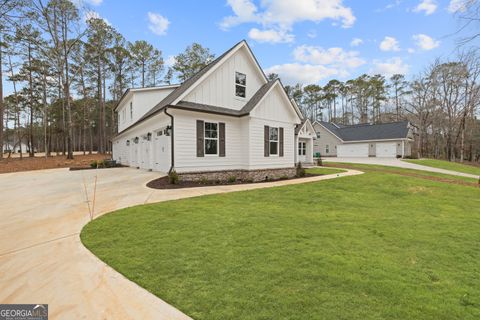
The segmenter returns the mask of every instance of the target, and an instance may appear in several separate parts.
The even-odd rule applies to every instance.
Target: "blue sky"
[[[381,73],[388,76],[394,73],[403,73],[410,77],[414,76],[437,57],[446,58],[454,54],[456,36],[451,35],[459,27],[454,11],[463,0],[280,0],[169,0],[82,0],[88,8],[106,20],[130,41],[145,39],[161,50],[165,60],[171,62],[173,56],[184,50],[187,45],[196,42],[210,48],[217,56],[242,39],[247,40],[261,65],[266,71],[279,73],[284,83],[324,83],[333,78],[344,80],[366,73]]]
[[[451,35],[459,26],[453,11],[460,0],[379,0],[375,1],[345,0],[221,0],[190,1],[182,0],[171,1],[149,0],[123,1],[113,0],[85,0],[94,11],[107,20],[130,41],[145,39],[162,50],[165,59],[178,53],[194,41],[210,48],[217,56],[240,40],[246,38],[263,68],[280,74],[284,82],[323,83],[333,78],[344,80],[365,73],[404,73],[411,77],[420,71],[437,57],[448,57],[454,54],[456,36]]]

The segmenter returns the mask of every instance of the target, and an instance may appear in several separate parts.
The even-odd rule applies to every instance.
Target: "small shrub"
[[[173,171],[169,172],[168,177],[169,184],[178,184],[179,180],[179,177],[175,170],[171,170]]]
[[[105,168],[105,161],[103,160],[101,160],[97,162],[97,168]]]
[[[299,177],[305,177],[306,173],[305,170],[302,165],[299,161],[296,167],[296,176]]]
[[[215,182],[215,184],[221,184],[221,180],[220,179],[216,179]]]
[[[209,182],[209,180],[204,176],[200,178],[200,183],[204,185],[207,185]]]
[[[255,181],[251,178],[246,178],[248,179],[244,179],[244,182],[248,183],[252,183]]]
[[[91,168],[97,168],[98,164],[96,160],[95,160],[91,162],[90,165]]]
[[[235,183],[237,181],[237,177],[235,176],[231,176],[228,178],[228,182],[231,183]]]
[[[284,175],[279,178],[281,180],[287,180],[288,178],[288,176]]]
[[[321,157],[317,158],[317,166],[323,166],[323,162],[321,158],[319,158]]]

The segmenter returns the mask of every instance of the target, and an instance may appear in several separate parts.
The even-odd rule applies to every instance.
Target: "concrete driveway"
[[[95,216],[121,208],[141,204],[202,195],[276,186],[322,180],[362,173],[354,170],[340,174],[259,184],[220,186],[174,190],[153,190],[145,187],[146,182],[158,177],[160,174],[129,168],[74,171],[59,169],[4,174],[0,175],[2,190],[0,194],[0,303],[14,303],[49,304],[50,319],[191,319],[179,311],[122,276],[99,260],[82,245],[79,236],[81,229],[89,220],[89,212],[85,194],[84,181],[91,201],[93,194],[94,175],[98,176],[97,185]]]
[[[380,165],[398,167],[402,168],[419,170],[440,173],[459,176],[467,177],[477,179],[480,177],[472,174],[464,173],[442,169],[425,166],[420,165],[411,163],[394,158],[379,158],[375,157],[367,158],[339,158],[333,157],[331,158],[322,158],[326,162],[333,162],[354,163],[365,164]]]

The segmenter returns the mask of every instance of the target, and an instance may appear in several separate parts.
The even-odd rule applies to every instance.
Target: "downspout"
[[[173,115],[169,114],[167,110],[168,110],[168,106],[164,109],[164,113],[171,119],[171,165],[168,173],[171,173],[174,169],[174,119]]]

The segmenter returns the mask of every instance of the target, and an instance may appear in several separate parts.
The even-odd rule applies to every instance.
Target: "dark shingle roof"
[[[241,111],[246,114],[250,113],[265,95],[275,83],[277,81],[275,80],[268,82],[260,87],[260,88],[245,105],[242,109]]]
[[[365,124],[346,126],[340,126],[327,122],[318,122],[344,141],[372,140],[395,139],[402,139],[407,138],[409,128],[408,125],[408,121],[397,122],[376,124]]]
[[[295,135],[297,135],[300,131],[301,129],[304,125],[307,120],[308,119],[303,119],[300,124],[296,125],[295,130]]]
[[[202,112],[234,116],[242,116],[241,110],[237,110],[221,107],[210,105],[197,103],[186,101],[180,101],[175,105],[171,105],[170,108],[179,109]]]
[[[270,81],[263,85],[257,91],[252,97],[245,105],[242,109],[238,110],[210,105],[185,101],[182,100],[175,105],[168,106],[171,108],[210,113],[225,115],[234,116],[238,117],[248,115],[255,107],[265,95],[273,85],[276,81]]]

